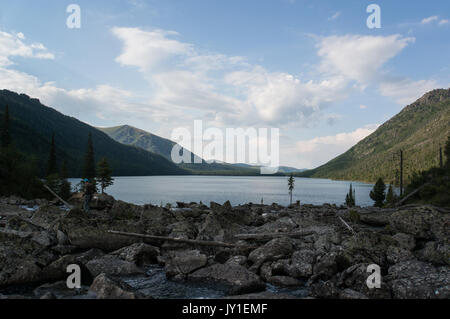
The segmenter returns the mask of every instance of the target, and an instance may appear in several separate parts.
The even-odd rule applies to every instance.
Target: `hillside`
[[[425,170],[439,164],[439,146],[443,147],[450,132],[450,89],[438,89],[427,93],[415,102],[407,106],[399,113],[379,127],[376,131],[358,143],[349,150],[318,168],[297,174],[297,176],[326,178],[346,180],[353,180],[375,182],[378,177],[383,177],[385,181],[398,183],[399,153],[403,149],[404,165],[404,179],[406,184],[414,172]]]
[[[88,134],[92,133],[96,162],[102,157],[107,158],[113,170],[113,174],[117,176],[136,175],[152,175],[185,174],[189,173],[158,154],[149,152],[137,147],[124,145],[113,140],[109,136],[93,127],[74,118],[62,114],[54,109],[41,104],[39,100],[31,98],[24,94],[19,94],[6,90],[0,90],[0,116],[4,110],[4,105],[9,105],[11,119],[10,128],[13,141],[17,148],[28,156],[36,158],[40,175],[44,174],[50,146],[51,135],[55,133],[57,159],[60,164],[64,159],[67,160],[69,173],[72,177],[81,176],[83,157],[85,152]]]
[[[159,154],[170,160],[171,160],[171,152],[173,147],[176,143],[168,139],[163,138],[149,132],[127,125],[105,128],[97,128],[116,141],[127,145],[131,145],[149,151]],[[202,159],[202,163],[200,164],[194,163],[194,154],[192,154],[192,164],[187,164],[183,163],[178,166],[189,171],[194,174],[205,175],[259,175],[259,169],[260,168],[248,165],[244,167],[239,165],[224,163],[208,163]]]

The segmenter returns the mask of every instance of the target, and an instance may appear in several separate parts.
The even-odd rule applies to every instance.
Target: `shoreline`
[[[286,207],[276,204],[269,205],[253,204],[234,206],[227,202],[222,205],[212,202],[208,206],[195,203],[178,203],[177,207],[170,209],[149,205],[136,205],[116,200],[107,195],[97,195],[92,204],[92,212],[86,213],[75,208],[70,211],[61,210],[55,203],[43,200],[27,201],[15,198],[0,198],[0,291],[4,292],[1,298],[40,297],[69,298],[158,298],[148,285],[156,286],[163,290],[153,290],[164,295],[164,289],[177,285],[191,287],[210,285],[205,296],[215,290],[223,292],[223,296],[244,297],[251,293],[254,298],[406,298],[450,298],[450,268],[448,262],[449,237],[445,227],[450,219],[448,210],[427,205],[411,205],[394,209],[363,208],[359,207],[349,209],[332,205],[305,205]],[[76,293],[64,286],[67,276],[66,267],[70,264],[77,264],[81,267],[83,288]],[[381,289],[369,289],[365,284],[368,264],[380,265],[383,274]],[[151,235],[157,238],[185,239],[188,243],[138,238],[108,233],[109,230]],[[5,294],[5,288],[13,289],[29,284],[34,288],[32,295]],[[189,241],[230,243],[237,247],[213,247],[189,244]],[[296,295],[288,292],[304,288],[305,295]],[[78,206],[81,202],[75,196],[70,203]],[[148,266],[157,267],[157,272],[146,272]],[[108,288],[114,287],[115,295],[107,294]],[[126,280],[136,275],[141,281]],[[268,291],[266,287],[277,287],[275,291]]]

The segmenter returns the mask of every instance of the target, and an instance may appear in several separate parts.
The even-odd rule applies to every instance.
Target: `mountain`
[[[414,172],[425,170],[439,164],[439,148],[444,146],[447,137],[450,133],[450,89],[437,89],[427,93],[413,103],[407,106],[399,113],[383,124],[373,133],[362,140],[346,152],[317,168],[296,175],[306,177],[313,177],[374,182],[381,176],[387,183],[394,182],[398,185],[399,156],[400,150],[403,150],[404,168],[404,178],[405,182],[409,181]]]
[[[96,161],[103,157],[107,158],[113,170],[114,176],[160,175],[189,174],[189,172],[179,167],[160,155],[132,146],[128,146],[115,141],[106,134],[93,127],[74,118],[62,114],[54,109],[41,104],[39,100],[23,94],[19,94],[6,90],[0,90],[0,115],[4,110],[4,106],[9,104],[11,133],[15,146],[25,154],[36,159],[41,175],[45,174],[46,163],[50,146],[50,140],[53,133],[55,134],[57,159],[60,165],[63,160],[67,161],[69,174],[73,177],[81,175],[83,159],[87,143],[88,133],[92,134]]]
[[[113,139],[118,142],[123,144],[135,146],[143,149],[148,151],[156,153],[170,160],[171,160],[171,152],[173,147],[176,143],[168,139],[163,138],[153,134],[137,128],[127,125],[123,125],[121,126],[109,127],[105,128],[97,127],[97,128],[105,133]]]
[[[168,139],[166,139],[158,136],[138,128],[127,125],[105,128],[97,128],[116,141],[127,145],[131,145],[149,151],[159,154],[170,160],[172,148],[178,144]],[[241,166],[235,166],[234,164],[222,163],[208,163],[202,159],[202,164],[194,163],[194,157],[201,158],[196,155],[192,153],[191,157],[192,163],[183,163],[179,165],[181,168],[189,170],[192,174],[209,175],[259,175],[259,167],[249,166],[251,165]]]

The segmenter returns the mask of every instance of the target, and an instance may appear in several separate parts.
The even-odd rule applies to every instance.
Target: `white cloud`
[[[407,105],[415,101],[425,93],[429,91],[438,87],[438,83],[434,80],[425,80],[413,81],[409,79],[405,78],[395,79],[390,81],[386,81],[381,83],[379,88],[382,95],[393,98],[398,104],[403,105]]]
[[[440,19],[439,25],[444,25],[449,23],[450,21],[447,19],[442,19],[441,21]]]
[[[321,111],[333,102],[343,99],[346,95],[347,91],[347,83],[342,77],[334,77],[329,79],[316,82],[310,81],[303,81],[299,78],[287,73],[281,73],[269,72],[261,67],[256,67],[250,71],[242,71],[229,73],[225,78],[225,82],[238,88],[240,88],[244,97],[244,105],[247,112],[248,121],[253,120],[258,120],[265,123],[278,124],[293,122],[304,125],[305,120]]]
[[[118,38],[123,41],[123,51],[116,59],[117,62],[125,66],[134,66],[139,68],[143,71],[148,71],[167,59],[174,56],[187,54],[191,49],[191,45],[169,38],[170,37],[178,35],[178,33],[173,31],[158,30],[146,31],[136,28],[126,28],[116,27],[112,29],[113,34]]]
[[[396,56],[410,43],[414,42],[415,38],[405,38],[398,34],[387,36],[368,36],[356,35],[334,36],[326,37],[321,40],[318,45],[318,54],[322,59],[320,66],[320,70],[325,73],[338,74],[359,82],[364,84],[378,77],[380,68],[389,60]]]
[[[427,24],[438,20],[438,16],[429,16],[431,17],[424,18],[421,22],[421,24]]]
[[[332,16],[327,19],[330,21],[337,19],[341,14],[341,12],[339,11],[337,12]]]
[[[24,43],[25,37],[22,33],[13,34],[6,32],[0,31],[0,67],[3,67],[14,64],[13,63],[10,58],[17,56],[22,57],[44,59],[55,59],[54,55],[48,51],[44,45],[40,43],[33,43],[29,45]]]
[[[367,109],[367,106],[362,104],[358,107],[361,109]]]
[[[377,124],[371,124],[355,130],[351,132],[346,132],[328,136],[318,137],[308,140],[296,142],[294,147],[291,151],[296,156],[300,166],[312,168],[323,164],[335,157],[343,153],[360,141],[375,131],[379,125]]]

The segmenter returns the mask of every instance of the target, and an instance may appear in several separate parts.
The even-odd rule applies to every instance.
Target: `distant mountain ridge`
[[[171,153],[173,146],[177,145],[177,143],[165,138],[160,137],[144,130],[128,125],[103,128],[99,127],[98,129],[102,131],[118,142],[128,145],[136,146],[161,155],[171,160]],[[260,175],[260,167],[258,166],[240,163],[233,164],[222,162],[209,163],[198,156],[192,153],[192,164],[183,163],[178,166],[187,169],[196,174],[211,174],[234,175]],[[299,172],[304,171],[294,168],[285,166],[281,166],[279,172],[282,173]],[[194,163],[194,157],[196,157],[202,161],[202,164],[198,164]]]
[[[404,180],[407,182],[414,172],[422,171],[439,164],[439,148],[444,146],[447,137],[450,133],[450,89],[436,89],[425,94],[415,102],[405,107],[396,115],[382,125],[373,133],[362,140],[346,152],[340,155],[323,165],[312,170],[297,174],[299,176],[375,182],[378,177],[382,177],[388,183],[398,183],[399,177],[399,152],[403,149],[404,165]]]
[[[106,134],[93,127],[74,118],[62,114],[54,109],[41,104],[39,100],[28,96],[24,94],[20,94],[6,90],[0,90],[0,116],[2,116],[5,105],[9,105],[11,133],[13,141],[17,148],[28,156],[35,158],[40,177],[44,175],[50,144],[50,140],[53,133],[55,134],[57,160],[61,168],[63,159],[67,161],[70,177],[81,177],[83,158],[85,153],[88,134],[92,134],[95,156],[97,162],[103,157],[107,158],[113,170],[114,176],[160,175],[189,174],[190,172],[179,167],[159,154],[149,152],[137,147],[125,145],[115,141]]]

